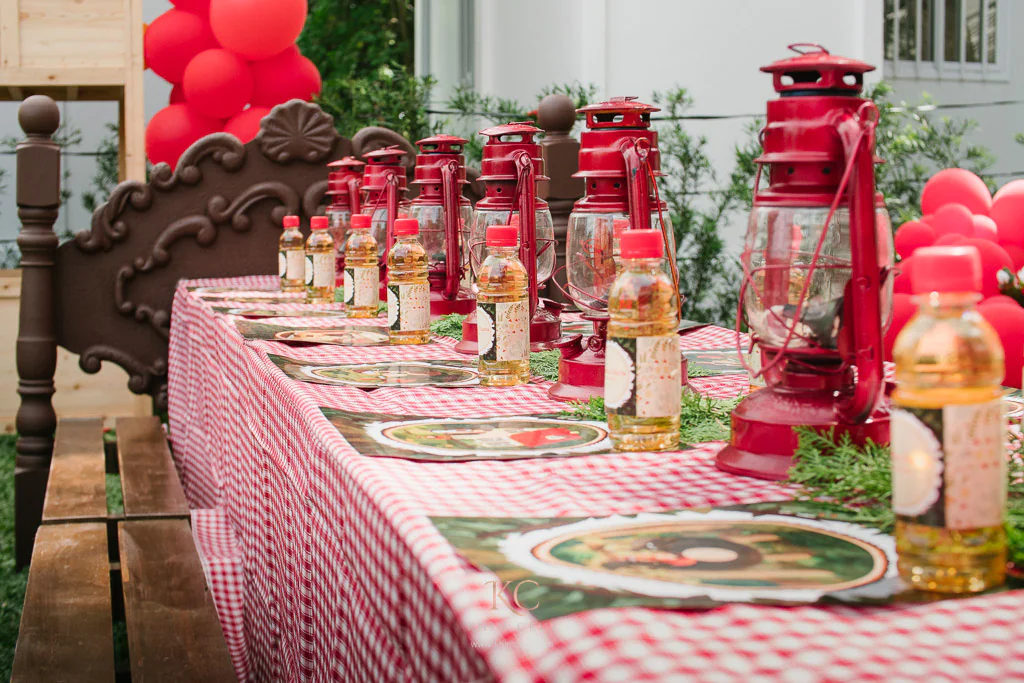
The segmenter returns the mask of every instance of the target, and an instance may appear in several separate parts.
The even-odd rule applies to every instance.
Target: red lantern
[[[362,170],[366,163],[349,155],[326,165],[330,170],[328,176],[328,189],[326,196],[330,198],[330,203],[326,209],[330,233],[334,239],[336,260],[336,275],[339,287],[344,271],[344,246],[351,224],[351,216],[360,213],[359,193],[362,182]]]
[[[889,222],[876,198],[874,175],[875,128],[878,111],[872,102],[861,97],[863,74],[874,68],[865,63],[832,55],[818,45],[790,45],[799,56],[779,61],[761,69],[771,74],[780,98],[769,102],[759,165],[768,166],[769,184],[766,190],[755,189],[754,204],[742,261],[745,274],[740,304],[764,360],[761,372],[768,386],[747,396],[733,412],[731,443],[717,455],[717,467],[734,473],[770,479],[785,479],[797,444],[797,425],[849,434],[857,442],[889,443],[889,425],[883,366],[883,327],[888,325],[892,308],[892,250],[885,238]]]
[[[538,297],[539,288],[551,278],[555,263],[555,242],[553,220],[547,202],[536,196],[536,182],[547,179],[544,175],[540,147],[534,138],[542,130],[528,123],[509,123],[479,131],[488,138],[484,145],[480,179],[485,185],[485,197],[476,204],[471,225],[462,235],[464,249],[474,276],[485,255],[486,229],[491,226],[511,224],[520,226],[520,257],[530,273],[531,311],[531,341],[535,351],[550,347],[550,343],[560,337],[560,304]],[[476,354],[478,350],[475,308],[463,323],[463,338],[455,348],[461,353]]]
[[[454,136],[442,134],[420,140],[416,144],[420,149],[417,157],[413,183],[420,187],[420,194],[410,203],[409,216],[419,220],[421,239],[428,256],[428,274],[431,290],[431,314],[436,316],[456,313],[467,315],[475,309],[475,299],[466,281],[468,262],[462,246],[461,234],[472,218],[472,208],[469,200],[462,196],[462,186],[466,184],[463,148],[467,140]]]
[[[363,194],[362,210],[371,215],[371,232],[377,241],[379,258],[381,263],[381,280],[383,285],[386,277],[386,256],[394,241],[394,221],[398,216],[400,207],[406,204],[403,198],[407,187],[407,180],[405,168],[402,164],[402,157],[406,155],[406,151],[397,145],[371,151],[363,154],[366,164],[363,175],[361,190]]]
[[[586,116],[587,130],[582,133],[577,177],[585,178],[585,196],[577,201],[569,218],[566,259],[568,296],[585,311],[584,318],[594,325],[594,334],[586,339],[577,334],[557,344],[561,352],[558,382],[548,391],[552,397],[561,400],[583,400],[604,394],[604,351],[608,317],[606,298],[617,272],[619,234],[622,230],[661,227],[666,245],[666,268],[677,283],[674,236],[665,205],[654,197],[655,178],[661,175],[657,132],[650,129],[650,115],[659,109],[629,97],[620,97],[577,110]]]

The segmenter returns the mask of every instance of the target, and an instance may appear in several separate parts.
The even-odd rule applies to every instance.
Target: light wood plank
[[[208,588],[187,520],[130,520],[119,524],[119,547],[132,676],[133,682],[172,681],[236,681],[233,667],[217,614]]]
[[[103,524],[75,524],[43,525],[37,532],[13,666],[12,682],[94,682],[114,680],[114,664],[110,584],[106,529]]]
[[[116,422],[119,466],[123,493],[125,516],[129,519],[136,517],[190,517],[189,507],[179,480],[160,421],[155,417],[134,417],[130,418],[119,418]]]
[[[5,68],[16,68],[20,66],[20,35],[19,0],[0,0],[0,64]]]
[[[58,422],[42,517],[43,524],[65,521],[104,521],[107,516],[105,485],[105,460],[101,419],[62,419]]]

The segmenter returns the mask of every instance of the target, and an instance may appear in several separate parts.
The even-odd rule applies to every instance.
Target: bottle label
[[[605,406],[608,413],[619,415],[645,418],[677,416],[681,408],[681,354],[678,337],[673,334],[632,338],[611,337],[607,340],[605,358]]]
[[[288,280],[295,281],[304,281],[305,273],[304,249],[282,251],[280,252],[279,265],[280,269],[282,259],[284,262],[284,268],[281,275]]]
[[[389,328],[394,331],[421,331],[429,329],[430,312],[429,291],[429,283],[414,283],[410,284],[389,284],[387,298]]]
[[[307,286],[312,285],[314,274],[314,265],[312,255],[306,255],[304,263],[304,281]]]
[[[285,251],[279,251],[279,277],[283,279],[287,274],[287,256]]]
[[[345,267],[343,290],[345,303],[352,306],[363,308],[377,305],[379,298],[379,267]]]
[[[529,309],[528,301],[524,299],[516,302],[488,303],[478,301],[477,307],[478,346],[480,359],[488,361],[520,361],[529,359],[530,338]]]
[[[334,287],[335,283],[335,261],[333,252],[326,253],[317,253],[313,255],[312,260],[313,275],[312,280],[313,288]]]
[[[1003,524],[1007,492],[1006,457],[1004,451],[1006,432],[1005,409],[1001,398],[985,403],[950,405],[939,408],[893,408],[891,415],[891,449],[893,465],[893,510],[913,523],[952,529],[973,529]]]

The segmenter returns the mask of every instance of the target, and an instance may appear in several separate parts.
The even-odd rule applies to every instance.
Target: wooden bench
[[[118,457],[109,464],[119,465],[124,505],[124,514],[108,514],[106,494],[107,465],[101,420],[61,420],[58,424],[41,525],[36,536],[11,681],[235,681],[234,670],[191,533],[188,507],[158,418],[119,418],[116,423]],[[113,623],[123,620],[126,626],[130,672],[115,668]]]

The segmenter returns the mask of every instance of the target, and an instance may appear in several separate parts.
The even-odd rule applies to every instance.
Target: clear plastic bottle
[[[624,451],[647,451],[678,449],[682,385],[681,374],[681,352],[677,332],[678,322],[678,293],[662,267],[664,251],[662,233],[657,230],[624,230],[620,238],[621,269],[610,289],[608,304],[609,321],[605,357],[605,404],[613,448]]]
[[[912,284],[920,306],[917,313],[898,335],[894,347],[897,387],[893,395],[891,434],[893,465],[893,507],[897,516],[896,539],[900,577],[917,589],[943,593],[975,593],[1004,583],[1006,564],[1005,514],[1007,487],[1006,422],[1001,385],[1004,374],[1004,355],[998,336],[974,308],[981,297],[981,261],[975,247],[929,247],[915,251]]]
[[[343,288],[344,260],[344,249],[352,215],[348,208],[348,204],[337,204],[333,203],[327,207],[325,212],[328,219],[330,234],[334,240],[335,250],[335,258],[336,288]],[[337,183],[337,191],[342,191],[343,184]]]
[[[419,225],[417,220],[412,218],[398,218],[393,225],[396,239],[388,256],[388,274],[387,297],[390,344],[423,344],[429,342],[430,304],[427,257],[426,252],[419,239]]]
[[[283,218],[283,231],[279,239],[279,265],[280,287],[283,292],[303,292],[305,288],[305,257],[304,239],[299,229],[300,221],[298,216],[290,215]]]
[[[528,280],[526,268],[518,258],[518,229],[513,226],[489,226],[486,233],[487,256],[481,265],[478,275],[477,315],[480,383],[485,386],[509,386],[523,384],[529,381],[530,326]]]
[[[334,242],[328,230],[328,222],[326,216],[316,216],[311,218],[311,233],[306,243],[305,269],[306,303],[333,303],[335,286],[335,259]]]
[[[364,214],[356,214],[352,216],[349,236],[345,246],[345,267],[343,281],[343,299],[346,305],[348,318],[372,318],[377,316],[379,297],[379,278],[378,243],[370,231],[371,217]]]

